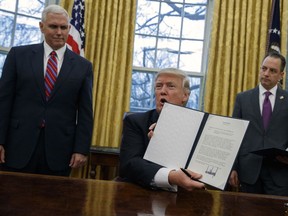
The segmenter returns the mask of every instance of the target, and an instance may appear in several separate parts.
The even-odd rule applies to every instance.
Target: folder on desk
[[[211,114],[188,108],[167,103],[165,103],[158,120],[155,129],[144,156],[145,159],[169,168],[176,169],[182,168],[189,169],[195,172],[202,174],[200,181],[217,188],[224,190],[227,180],[228,179],[234,162],[250,121],[223,116]]]
[[[267,149],[263,149],[250,152],[261,156],[270,157],[275,157],[279,155],[280,156],[288,156],[288,151],[282,149],[274,148],[265,148]]]

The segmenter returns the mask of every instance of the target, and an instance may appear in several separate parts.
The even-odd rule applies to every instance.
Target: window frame
[[[200,78],[199,101],[198,99],[197,109],[202,110],[204,109],[204,93],[206,77],[207,65],[208,60],[209,44],[210,33],[212,16],[213,8],[213,0],[207,0],[206,8],[205,21],[204,35],[203,40],[195,39],[192,40],[195,41],[203,41],[202,55],[202,59],[200,72],[186,71],[188,76],[191,77],[196,78]],[[141,72],[154,73],[153,78],[156,74],[159,69],[160,68],[153,68],[134,66],[133,64],[132,69],[132,74],[135,72]],[[131,85],[130,106],[130,110],[136,111],[135,110],[135,108],[131,106],[132,88],[132,82]],[[151,95],[151,100],[153,100],[154,90],[152,90]],[[147,108],[139,108],[139,111],[149,109]],[[179,38],[179,40],[184,39],[181,34]],[[179,67],[179,54],[178,56],[178,60],[177,67]],[[135,33],[135,36],[142,35],[144,34],[139,34]],[[149,108],[152,109],[152,107]]]

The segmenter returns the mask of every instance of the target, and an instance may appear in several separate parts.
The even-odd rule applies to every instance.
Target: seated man
[[[181,70],[170,68],[160,70],[156,76],[155,83],[156,109],[151,110],[144,113],[137,113],[128,115],[124,118],[122,140],[120,151],[120,177],[127,181],[133,182],[142,186],[152,188],[160,188],[172,191],[177,191],[178,186],[190,191],[196,188],[204,188],[204,184],[191,179],[182,170],[173,170],[148,161],[143,158],[150,139],[153,134],[153,130],[155,126],[161,111],[165,102],[167,102],[178,105],[185,106],[189,98],[190,90],[189,80],[186,74]],[[202,178],[200,174],[187,170],[194,179]]]

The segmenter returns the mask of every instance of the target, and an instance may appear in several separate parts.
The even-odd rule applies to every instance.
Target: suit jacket
[[[157,172],[162,166],[145,160],[143,158],[149,142],[148,136],[147,135],[149,131],[149,126],[157,121],[159,116],[155,109],[146,112],[127,115],[126,116],[123,121],[123,129],[121,146],[120,153],[120,165],[119,174],[122,179],[139,184],[145,187],[151,187],[151,183],[154,177]]]
[[[250,122],[236,161],[235,168],[238,172],[240,181],[250,184],[254,184],[259,176],[263,160],[263,157],[249,152],[256,150],[273,147],[282,149],[286,149],[288,146],[288,93],[280,88],[277,89],[274,108],[267,131],[264,130],[259,102],[259,87],[237,94],[233,115],[233,117],[237,117],[243,119],[250,120]],[[273,182],[278,185],[283,186],[288,185],[288,166],[275,160],[269,160],[269,166],[268,166]]]
[[[41,123],[45,120],[45,147],[47,160],[49,167],[53,170],[62,170],[68,168],[72,153],[88,154],[91,140],[93,120],[92,113],[92,64],[88,61],[71,51],[67,48],[65,52],[62,66],[53,90],[50,99],[46,102],[44,88],[44,48],[43,43],[39,44],[16,47],[12,48],[8,54],[3,68],[3,72],[0,82],[0,143],[5,146],[6,162],[7,166],[19,169],[23,168],[29,161],[38,141]]]

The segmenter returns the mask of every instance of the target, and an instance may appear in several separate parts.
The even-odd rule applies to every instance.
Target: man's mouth
[[[168,101],[164,98],[163,98],[159,100],[161,101],[160,102],[163,104]]]

